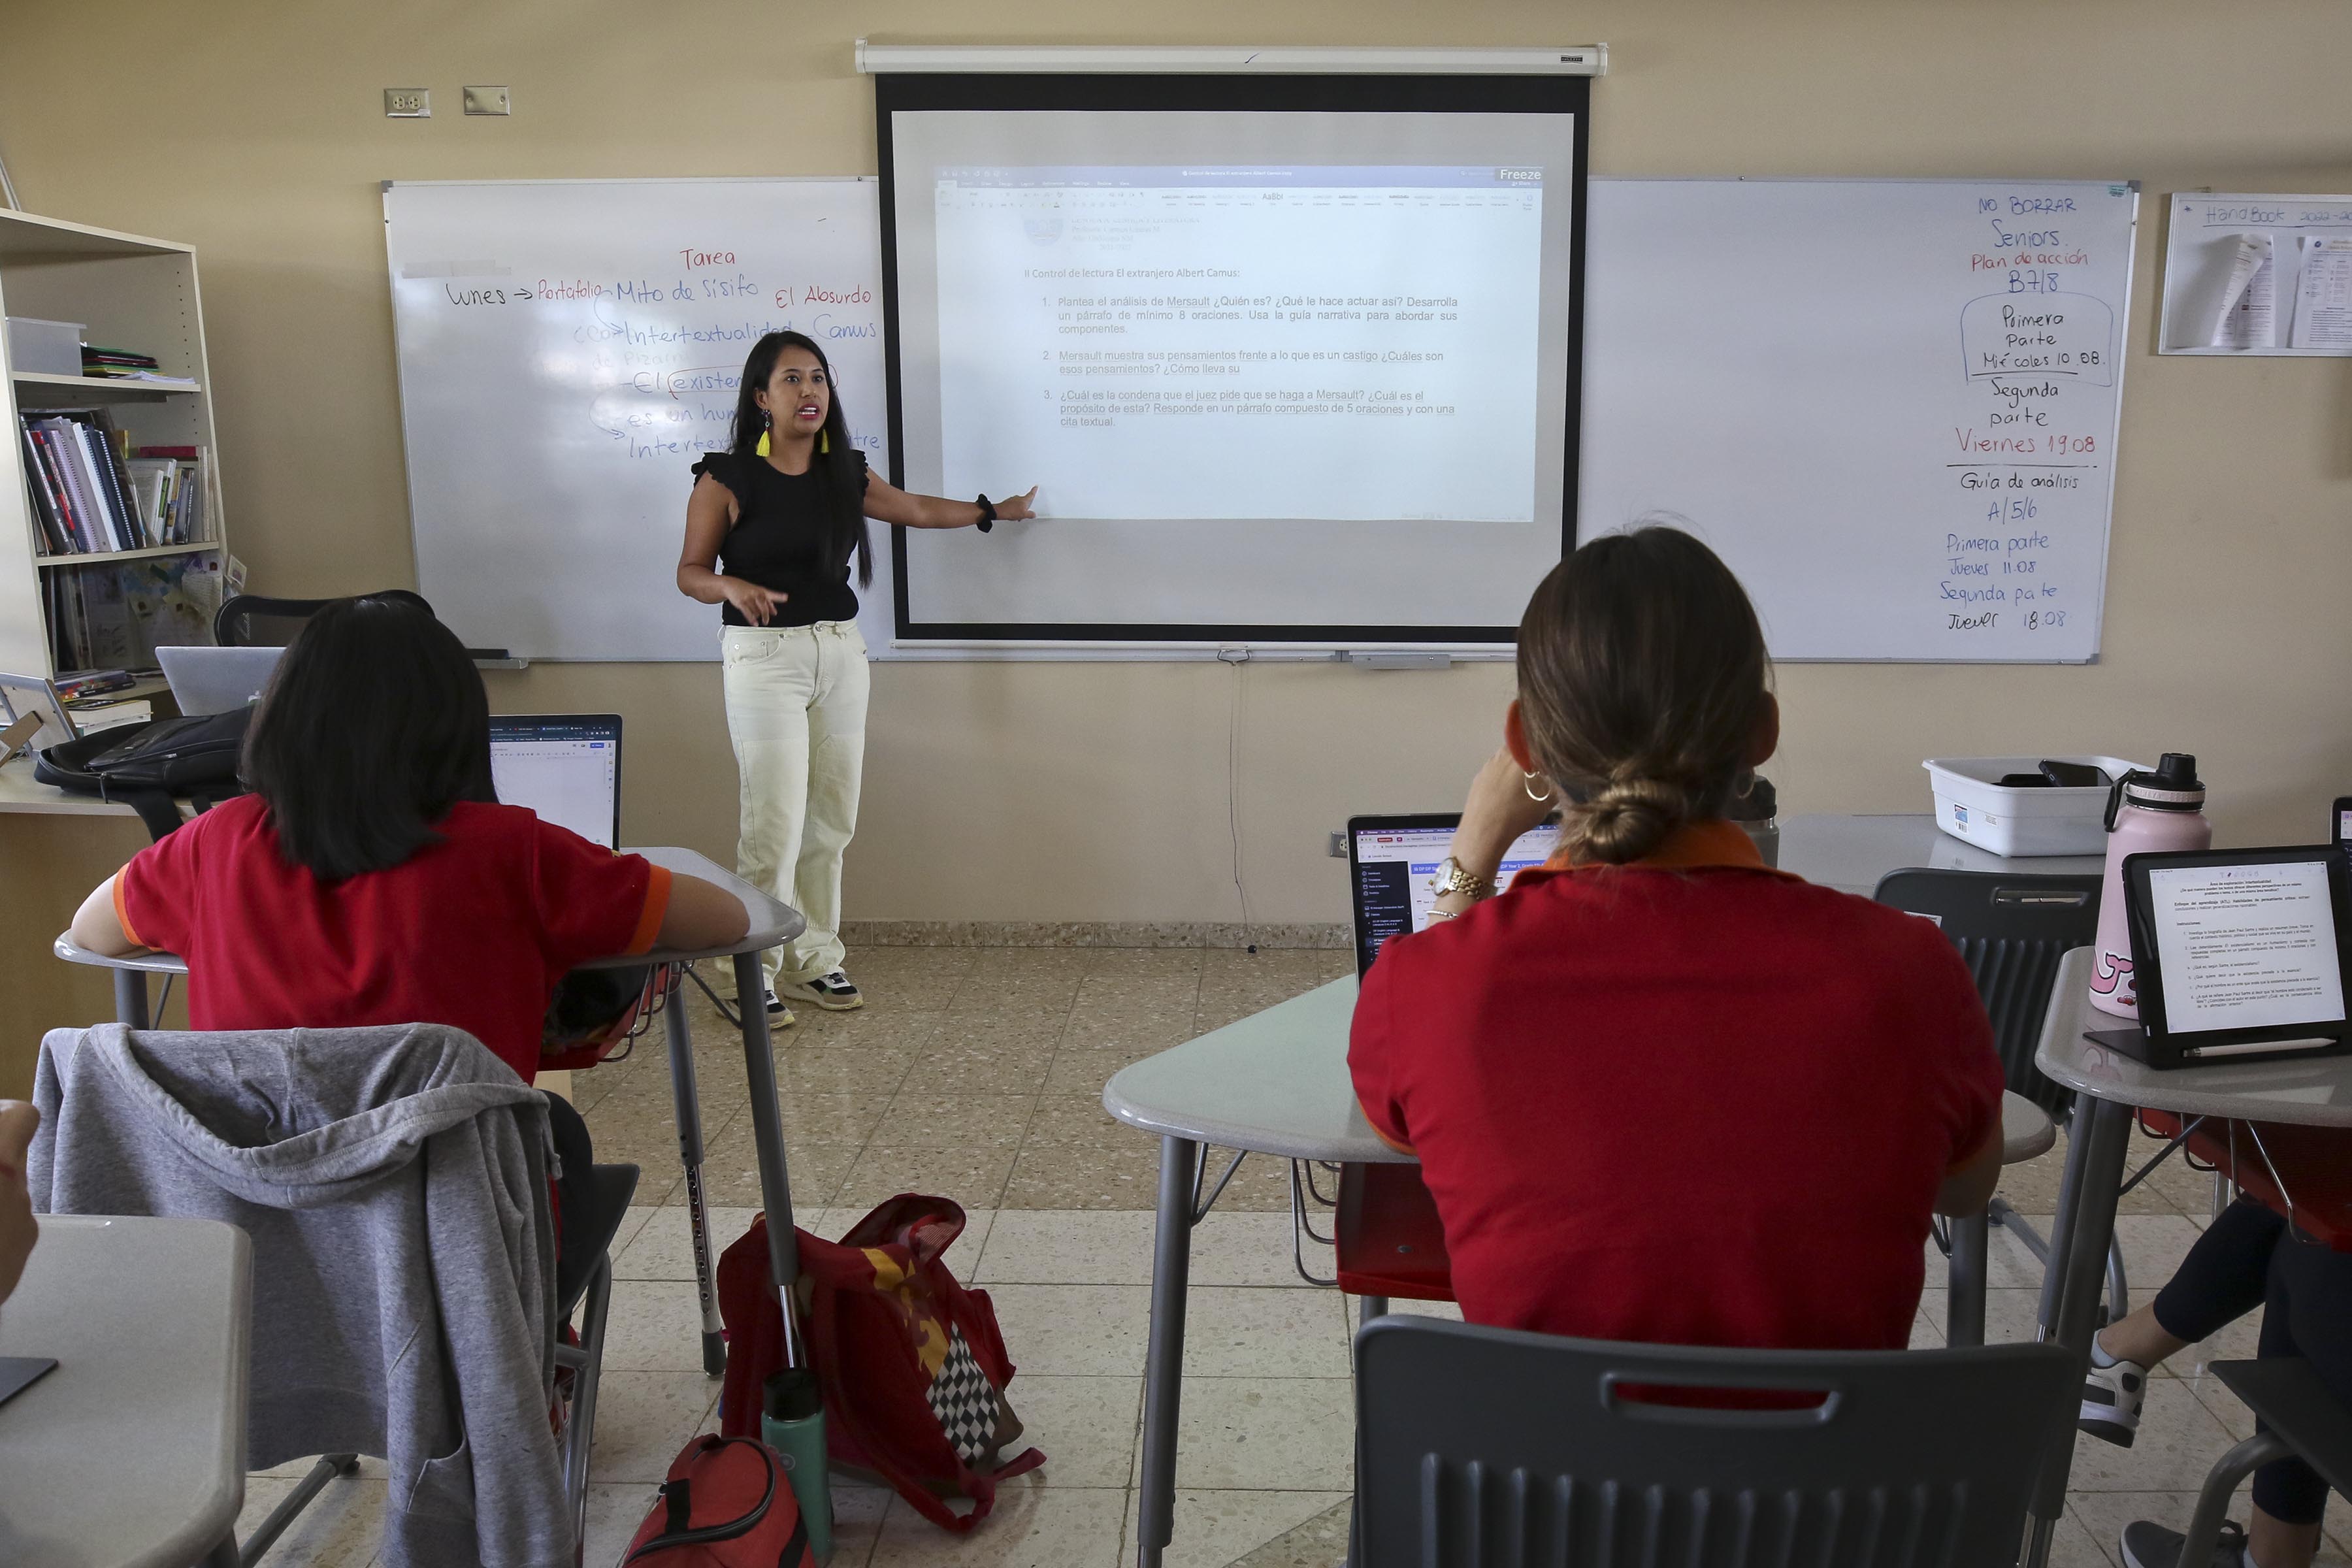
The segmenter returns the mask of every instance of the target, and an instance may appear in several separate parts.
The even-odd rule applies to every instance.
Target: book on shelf
[[[80,672],[109,669],[140,669],[154,666],[156,647],[210,643],[213,620],[229,588],[231,559],[218,552],[89,564],[80,570],[42,573],[42,589],[55,668]]]
[[[110,348],[84,343],[79,353],[86,374],[113,368],[156,370],[161,363],[154,356],[126,350]]]
[[[44,556],[99,553],[196,543],[205,538],[203,452],[195,447],[141,447],[136,458],[128,455],[128,442],[103,409],[32,411],[20,415],[30,504]]]

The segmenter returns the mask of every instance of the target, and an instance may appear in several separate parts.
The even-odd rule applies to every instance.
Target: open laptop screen
[[[1355,818],[1349,824],[1349,853],[1356,950],[1360,975],[1369,969],[1382,944],[1392,936],[1426,928],[1434,900],[1428,885],[1446,854],[1459,818],[1452,813],[1423,816]],[[1497,881],[1503,887],[1527,867],[1542,864],[1552,854],[1557,828],[1546,825],[1521,837],[1507,853]]]
[[[527,807],[541,817],[607,847],[617,847],[621,721],[617,715],[563,715],[556,716],[498,716],[491,719],[492,778],[500,802]]]

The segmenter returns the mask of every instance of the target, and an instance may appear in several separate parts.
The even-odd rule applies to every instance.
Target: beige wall
[[[261,588],[323,595],[412,580],[377,181],[387,179],[871,172],[871,92],[850,67],[857,33],[891,40],[1521,44],[1609,42],[1617,68],[1595,88],[1595,173],[2134,177],[2151,193],[2192,186],[2287,192],[2352,191],[2352,124],[2341,90],[2352,13],[2340,0],[2073,0],[2062,6],[1993,0],[1638,0],[1592,5],[1366,0],[1265,4],[876,4],[354,3],[151,0],[67,6],[0,5],[0,153],[35,211],[187,240],[199,247],[231,529]],[[1781,673],[1788,725],[1777,776],[1785,811],[1924,809],[1927,753],[2197,751],[2225,837],[2311,837],[2352,766],[2352,360],[2220,363],[2151,355],[2159,222],[2144,223],[2118,478],[2104,661],[2090,668],[1791,667]],[[1342,919],[1345,889],[1322,836],[1352,810],[1447,806],[1494,736],[1510,679],[1499,667],[1392,674],[1291,666],[882,666],[877,670],[866,816],[850,862],[850,914],[883,919],[1221,921],[1238,915],[1227,836],[1228,738],[1238,700],[1239,828],[1251,915],[1266,921]],[[571,665],[490,678],[507,710],[619,709],[631,725],[627,837],[730,849],[733,779],[712,667]],[[469,120],[457,110],[463,82],[509,83],[515,117]],[[432,88],[430,121],[385,121],[379,89]],[[94,79],[126,85],[93,104]]]

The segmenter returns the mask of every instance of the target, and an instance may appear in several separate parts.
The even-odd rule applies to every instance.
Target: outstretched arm
[[[929,529],[950,529],[975,526],[983,515],[976,502],[953,500],[900,490],[877,476],[869,476],[865,494],[865,510],[869,517],[899,526]],[[1034,485],[1028,492],[994,502],[995,517],[1007,521],[1024,521],[1034,517]]]

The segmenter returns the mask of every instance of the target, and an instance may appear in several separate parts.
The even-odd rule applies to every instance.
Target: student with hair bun
[[[1475,778],[1429,929],[1389,942],[1366,976],[1354,1017],[1349,1062],[1364,1112],[1385,1140],[1417,1152],[1444,1227],[1456,1296],[1471,1321],[1608,1340],[1777,1348],[1900,1348],[1909,1342],[1932,1213],[1980,1213],[2000,1171],[2001,1076],[1988,1020],[1965,965],[1932,923],[1768,868],[1727,811],[1777,747],[1780,716],[1760,627],[1744,592],[1723,563],[1690,534],[1654,525],[1587,542],[1545,578],[1525,611],[1504,748]],[[1558,808],[1559,853],[1498,893],[1494,882],[1505,848]]]

